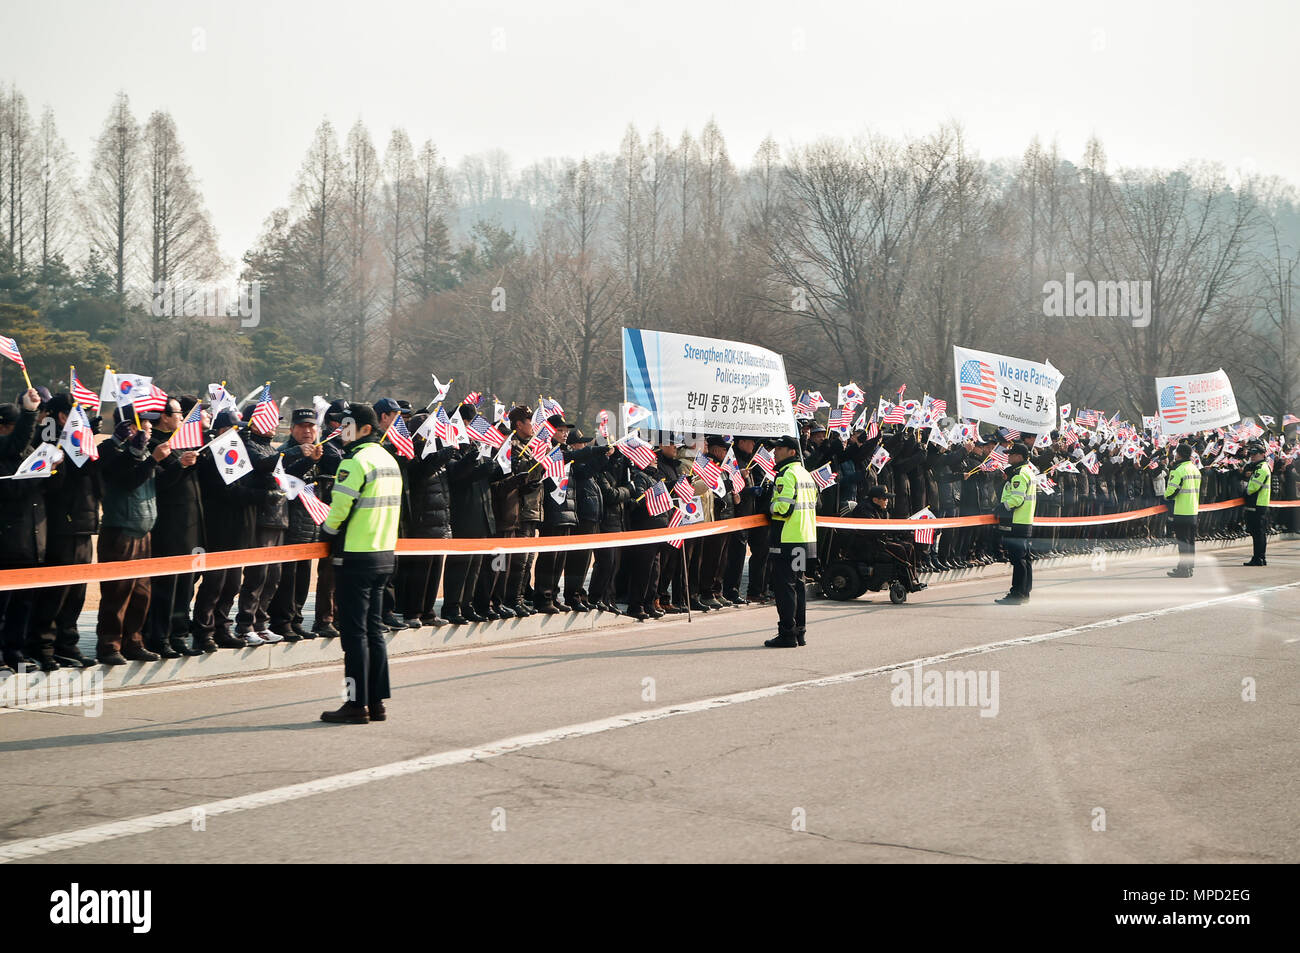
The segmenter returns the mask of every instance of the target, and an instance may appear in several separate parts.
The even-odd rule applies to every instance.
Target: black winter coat
[[[492,481],[500,475],[500,468],[493,459],[489,458],[480,462],[476,448],[471,447],[463,456],[450,464],[448,468],[448,476],[452,499],[451,520],[453,535],[458,538],[483,538],[495,536],[496,531],[495,515],[492,503],[490,486]]]
[[[198,548],[207,549],[199,471],[201,460],[187,468],[180,465],[180,452],[174,452],[159,465],[155,478],[155,491],[158,514],[151,537],[151,552],[156,556],[188,555]],[[170,438],[172,433],[153,433],[149,446],[150,451]]]
[[[264,492],[253,483],[259,475],[250,472],[227,486],[209,450],[204,449],[194,467],[198,470],[204,505],[205,528],[209,551],[225,551],[253,547],[256,541],[257,511]]]
[[[43,482],[50,478],[0,481],[0,566],[29,566],[44,562],[47,538],[47,523]],[[13,475],[30,450],[30,444],[35,427],[36,413],[23,409],[14,430],[8,435],[0,438],[0,475]]]

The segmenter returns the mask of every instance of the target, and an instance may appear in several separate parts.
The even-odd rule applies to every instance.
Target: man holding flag
[[[42,480],[0,479],[0,569],[23,568],[39,565],[46,559],[46,515]],[[19,408],[7,403],[0,406],[0,476],[11,476],[17,472],[28,453],[35,430],[41,399],[37,390],[30,388],[21,396]],[[4,666],[21,671],[29,659],[22,653],[33,605],[32,590],[0,590],[0,642],[3,648]]]

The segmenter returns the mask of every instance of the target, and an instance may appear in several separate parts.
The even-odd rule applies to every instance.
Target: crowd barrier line
[[[0,570],[0,591],[139,578],[322,558],[329,554],[329,544],[321,542],[158,557],[126,561]],[[601,534],[496,538],[398,539],[397,555],[494,555],[513,552],[554,552],[578,549],[596,549],[693,538],[754,528],[769,523],[767,516],[757,515],[666,528]],[[940,529],[996,524],[999,520],[993,514],[919,521],[907,519],[857,519],[849,517],[818,516],[817,523],[821,527],[862,531],[911,531],[919,528]],[[1049,528],[1113,524],[1168,513],[1166,506],[1156,506],[1102,516],[1035,519],[1034,527]],[[1243,498],[1199,506],[1202,513],[1244,506]],[[1270,508],[1300,506],[1300,501],[1274,501]]]

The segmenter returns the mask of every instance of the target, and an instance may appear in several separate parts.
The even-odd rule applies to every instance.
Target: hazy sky
[[[1077,160],[1090,133],[1103,139],[1111,165],[1174,166],[1193,157],[1280,175],[1300,185],[1296,50],[1300,5],[1292,2],[1047,3],[911,2],[723,2],[663,0],[638,4],[544,0],[525,2],[252,2],[0,0],[0,79],[24,91],[35,116],[48,104],[82,169],[116,91],[125,90],[140,121],[156,108],[168,109],[175,119],[228,258],[239,259],[272,209],[285,203],[314,126],[328,116],[341,134],[361,117],[381,154],[393,126],[404,125],[416,147],[430,137],[453,165],[464,154],[502,147],[517,169],[540,157],[614,151],[630,120],[645,132],[660,123],[671,139],[715,116],[736,162],[746,165],[765,134],[783,145],[824,135],[925,134],[947,119],[963,123],[970,146],[985,158],[1018,157],[1035,133]]]

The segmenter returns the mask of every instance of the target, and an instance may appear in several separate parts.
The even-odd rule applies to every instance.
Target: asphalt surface
[[[1294,795],[1300,758],[1300,542],[1272,542],[1268,568],[1243,568],[1241,547],[1201,554],[1193,580],[1168,579],[1168,558],[1084,566],[1039,573],[1030,605],[995,606],[1006,577],[933,588],[896,607],[881,593],[850,603],[810,602],[808,646],[791,651],[762,648],[775,629],[774,609],[735,609],[569,637],[395,660],[389,721],[362,726],[330,726],[315,719],[339,703],[342,667],[108,694],[97,718],[76,707],[0,713],[0,859],[53,863],[710,861],[1051,862],[1294,862],[1300,859]],[[903,705],[902,686],[929,672],[984,681],[985,694],[936,705]],[[908,663],[938,655],[917,674]]]

